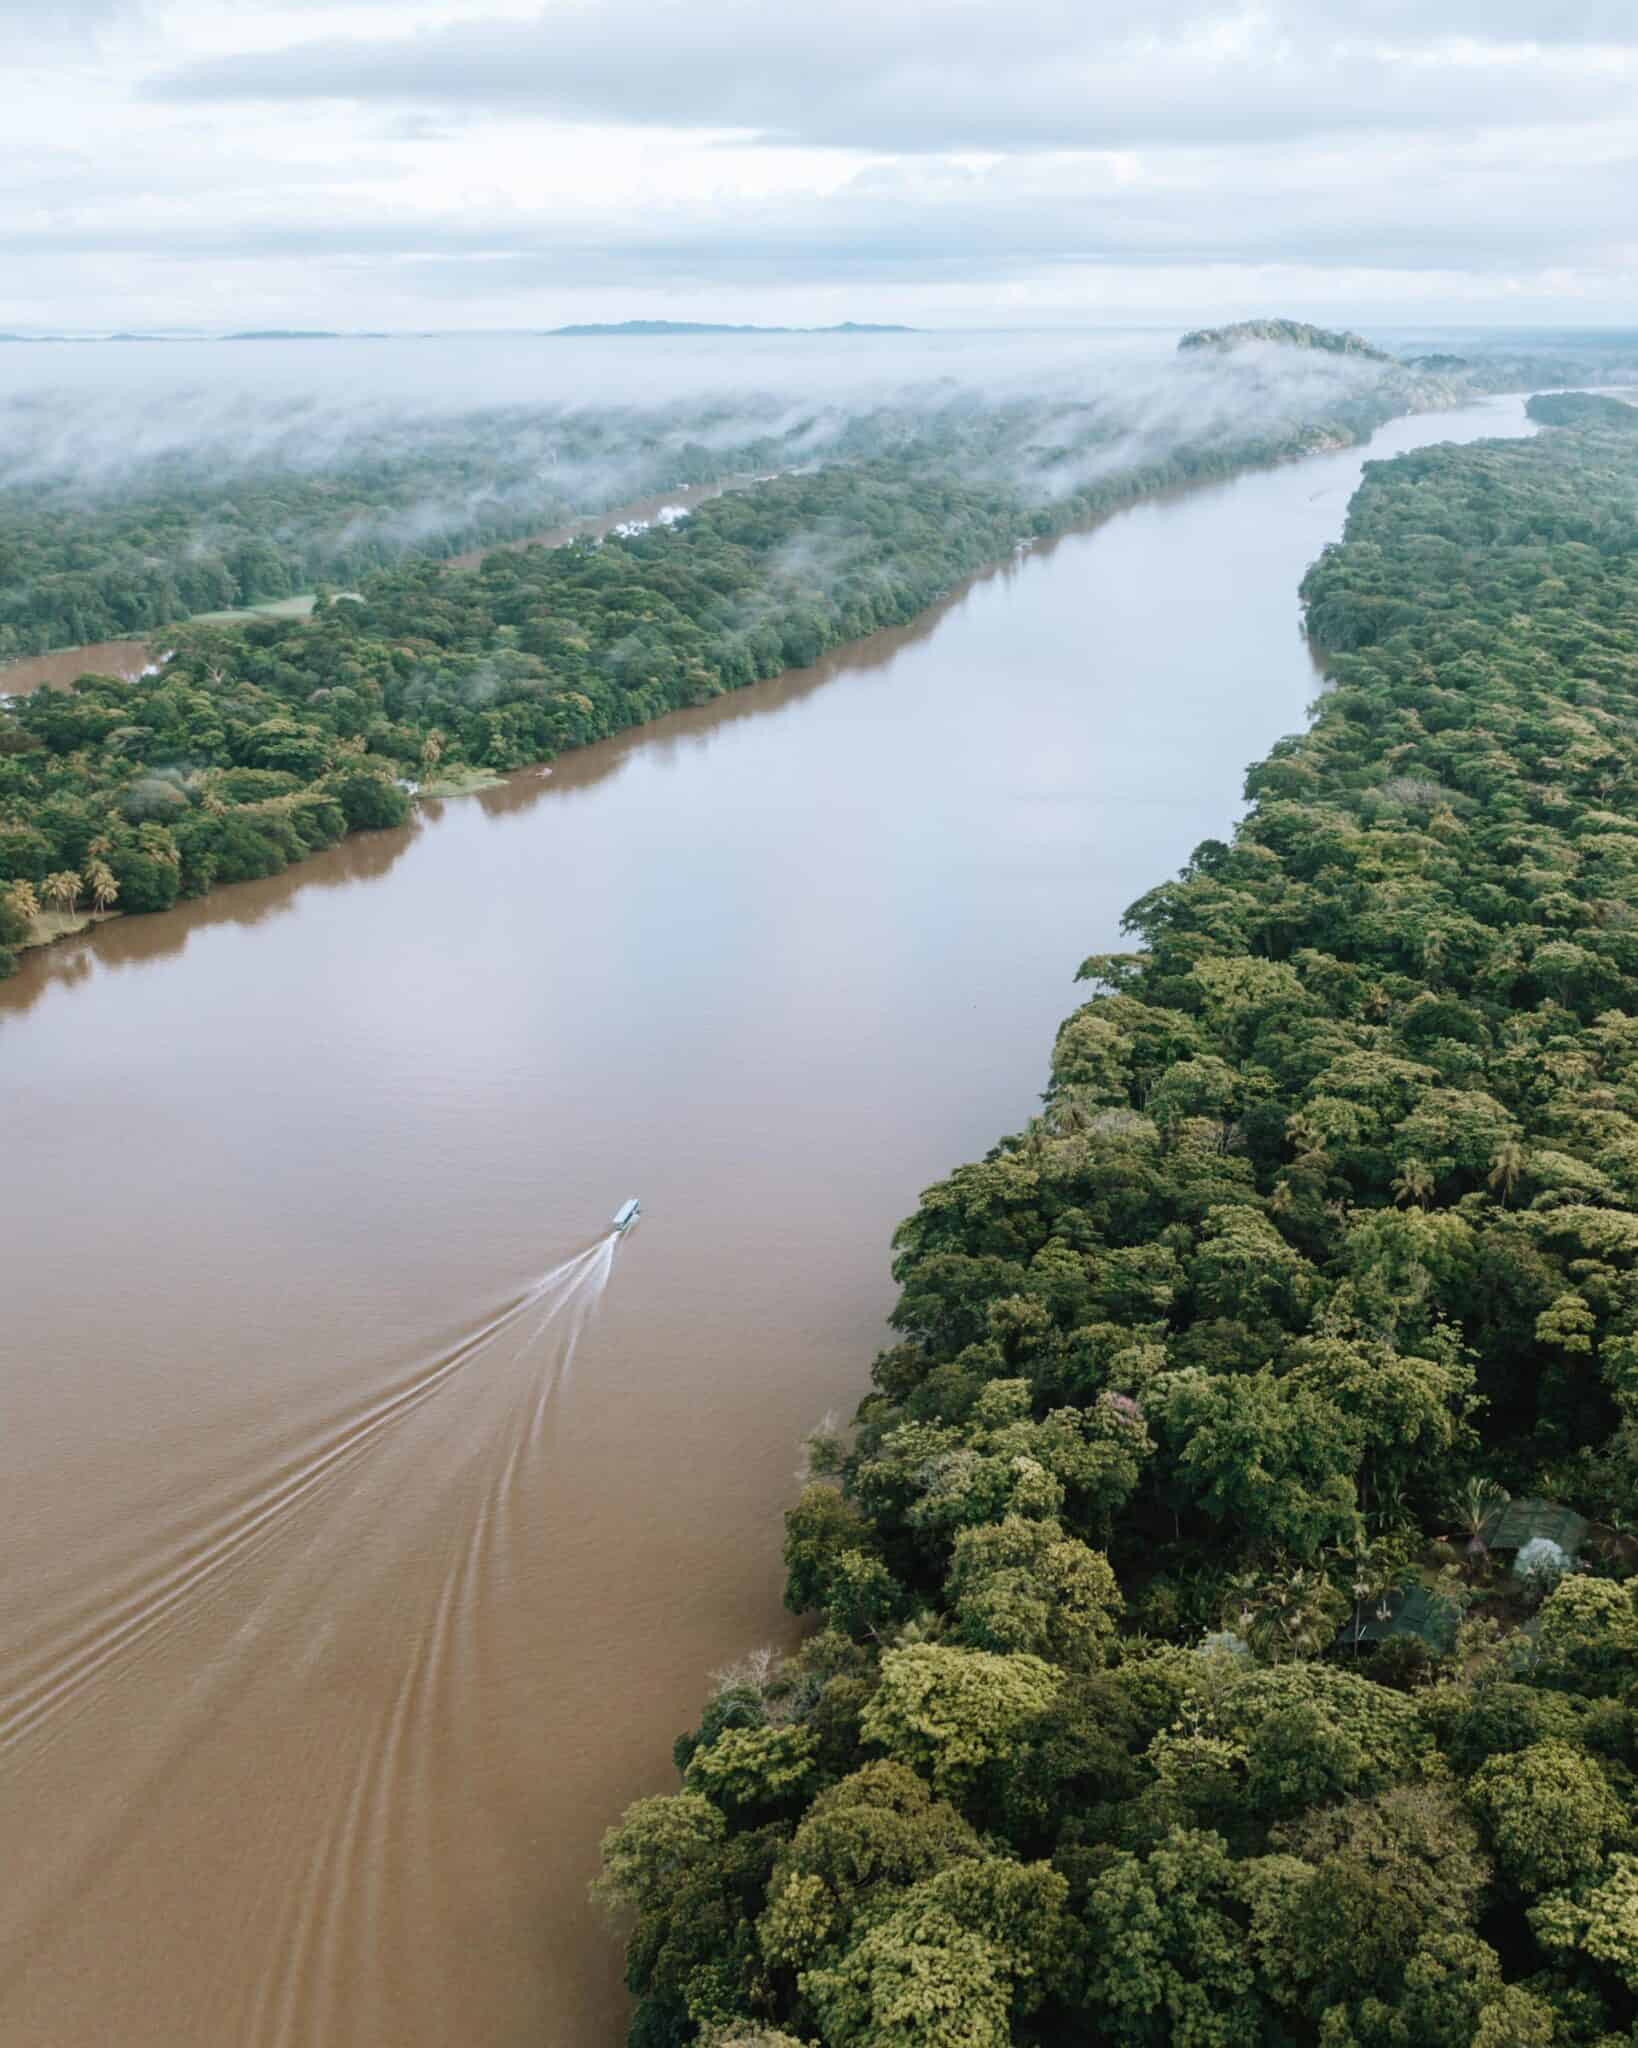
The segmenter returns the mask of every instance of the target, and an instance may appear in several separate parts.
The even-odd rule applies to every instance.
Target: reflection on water
[[[32,960],[0,992],[0,1238],[8,1257],[0,1362],[0,1831],[10,1855],[0,1914],[0,2042],[167,2048],[390,2042],[397,2048],[608,2048],[623,2013],[618,1946],[585,1900],[600,1830],[629,1798],[668,1784],[670,1738],[697,1714],[705,1673],[795,1626],[780,1608],[779,1524],[803,1432],[859,1393],[889,1305],[888,1235],[921,1186],[1029,1115],[1079,958],[1117,943],[1122,909],[1233,818],[1244,765],[1301,720],[1315,677],[1296,625],[1295,582],[1337,525],[1359,458],[1341,454],[1138,507],[976,583],[915,628],[596,748],[171,914],[115,921]],[[1521,424],[1502,406],[1387,428],[1372,452]],[[645,1221],[614,1249],[606,1220],[635,1191]]]
[[[635,753],[662,764],[744,719],[762,719],[800,701],[841,672],[859,673],[887,665],[903,650],[928,637],[974,587],[1019,574],[1019,563],[1010,561],[984,573],[906,627],[884,630],[825,656],[818,663],[683,710],[562,757],[547,768],[527,768],[465,798],[420,800],[417,818],[402,828],[356,834],[279,875],[221,888],[163,914],[120,918],[26,955],[18,977],[0,985],[0,1015],[28,1008],[49,986],[82,981],[97,967],[112,969],[180,954],[195,932],[225,923],[254,926],[289,909],[306,890],[360,882],[387,872],[427,821],[438,823],[452,802],[499,818],[594,787],[620,772]],[[1036,552],[1047,557],[1062,543],[1053,539]]]
[[[23,657],[11,662],[0,662],[0,695],[22,696],[44,686],[67,686],[86,673],[128,679],[137,676],[154,657],[145,639],[118,639]]]

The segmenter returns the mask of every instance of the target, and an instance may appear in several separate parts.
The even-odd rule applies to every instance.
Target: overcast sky
[[[0,0],[6,116],[0,147],[0,327],[521,326],[627,316],[813,322],[851,318],[966,325],[1210,320],[1268,311],[1361,323],[1638,322],[1638,6],[1622,0],[1277,0],[1243,9],[1190,0],[547,0],[51,0]]]

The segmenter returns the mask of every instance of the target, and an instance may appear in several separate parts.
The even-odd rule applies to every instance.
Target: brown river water
[[[33,957],[0,992],[0,1556],[1,2043],[7,2048],[614,2048],[624,2023],[617,1940],[585,1896],[601,1828],[635,1795],[670,1785],[669,1741],[696,1717],[710,1671],[792,1630],[780,1607],[779,1524],[807,1429],[857,1400],[891,1300],[888,1236],[924,1184],[1029,1116],[1079,957],[1116,943],[1121,909],[1233,820],[1244,765],[1302,719],[1317,679],[1297,627],[1297,578],[1340,523],[1361,459],[1349,451],[1140,505],[979,580],[914,627],[333,851],[295,871],[159,917],[124,919]],[[1518,403],[1390,425],[1371,452],[1525,428]],[[644,1218],[617,1246],[606,1219],[632,1193]]]

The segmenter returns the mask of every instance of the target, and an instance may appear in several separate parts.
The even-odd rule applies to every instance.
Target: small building
[[[1376,1602],[1363,1603],[1339,1633],[1338,1644],[1353,1647],[1382,1643],[1396,1637],[1415,1636],[1437,1655],[1447,1654],[1453,1646],[1460,1617],[1455,1603],[1420,1584],[1397,1589]]]
[[[1573,1558],[1587,1538],[1591,1524],[1569,1507],[1538,1497],[1509,1501],[1494,1509],[1480,1528],[1480,1540],[1488,1551],[1514,1554],[1538,1538],[1548,1539]]]

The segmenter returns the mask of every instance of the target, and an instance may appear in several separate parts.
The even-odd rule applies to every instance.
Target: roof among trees
[[[1496,1509],[1481,1527],[1481,1541],[1491,1551],[1518,1551],[1537,1538],[1547,1538],[1572,1557],[1585,1541],[1590,1529],[1590,1522],[1570,1508],[1539,1496],[1509,1501]]]

